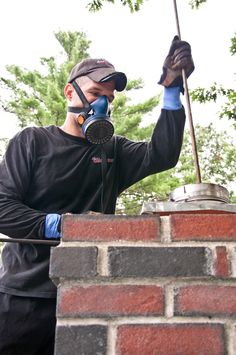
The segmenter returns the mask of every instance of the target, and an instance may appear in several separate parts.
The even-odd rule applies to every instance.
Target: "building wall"
[[[51,278],[58,286],[56,344],[55,355],[96,355],[122,355],[126,354],[141,355],[192,355],[197,354],[216,355],[225,354],[232,355],[236,354],[236,287],[235,281],[236,271],[236,214],[192,211],[188,213],[177,213],[161,216],[157,214],[137,216],[116,216],[64,215],[62,224],[63,242],[57,247],[52,249],[50,269]]]

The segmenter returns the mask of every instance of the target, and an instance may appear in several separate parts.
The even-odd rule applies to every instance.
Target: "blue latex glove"
[[[45,225],[45,238],[48,239],[59,239],[61,238],[61,234],[58,229],[58,228],[60,225],[61,220],[61,216],[58,214],[48,214],[47,216],[46,214]]]
[[[180,87],[172,87],[166,88],[165,86],[164,90],[163,101],[163,109],[170,110],[178,110],[182,108],[182,104],[180,98],[180,91],[181,91]]]

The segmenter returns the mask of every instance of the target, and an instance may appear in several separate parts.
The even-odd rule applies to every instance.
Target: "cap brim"
[[[99,68],[99,70],[93,72],[86,75],[95,82],[105,82],[113,80],[115,81],[115,89],[118,91],[123,91],[125,88],[127,84],[127,79],[126,75],[122,72],[117,72],[111,69],[107,68]]]

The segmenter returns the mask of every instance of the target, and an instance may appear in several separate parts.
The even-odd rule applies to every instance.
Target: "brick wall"
[[[51,278],[58,286],[56,344],[55,355],[129,355],[213,355],[236,355],[236,286],[235,282],[236,270],[236,214],[232,213],[199,213],[195,211],[188,213],[172,214],[165,216],[154,215],[130,216],[111,216],[67,215],[63,216],[63,242],[57,247],[52,249],[50,269]]]

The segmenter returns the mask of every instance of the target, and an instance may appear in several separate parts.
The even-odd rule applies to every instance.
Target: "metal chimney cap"
[[[170,201],[179,202],[188,202],[204,200],[215,201],[226,203],[229,203],[229,194],[228,190],[224,187],[216,184],[210,183],[201,183],[197,184],[190,184],[182,186],[177,188],[172,192],[170,194]]]

